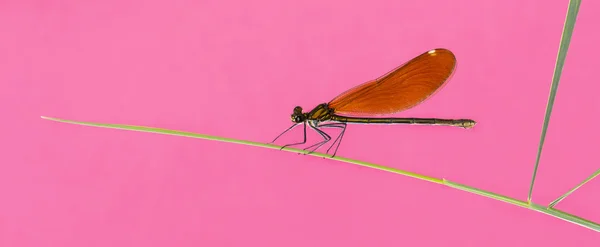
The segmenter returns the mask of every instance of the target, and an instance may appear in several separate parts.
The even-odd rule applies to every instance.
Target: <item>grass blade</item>
[[[562,211],[551,208],[546,207],[536,204],[529,202],[516,199],[502,195],[487,191],[464,185],[446,180],[444,180],[445,184],[451,187],[497,200],[505,202],[514,205],[526,208],[535,211],[546,214],[571,223],[575,224],[600,232],[600,225],[594,222],[567,213]]]
[[[561,39],[552,81],[550,93],[546,109],[542,131],[537,153],[536,161],[528,194],[527,201],[531,202],[533,188],[535,181],[541,155],[552,110],[554,103],[557,90],[564,65],[567,53],[570,43],[576,19],[580,6],[582,0],[570,0],[568,9],[563,31]]]
[[[350,159],[337,156],[332,159],[326,154],[314,152],[309,155],[331,159],[362,166],[385,171],[401,175],[407,176],[465,191],[526,208],[553,216],[578,225],[600,232],[600,224],[595,223],[579,217],[557,210],[540,206],[506,196],[464,185],[446,180],[423,175],[393,168],[357,160]],[[43,119],[65,123],[105,128],[154,133],[161,134],[173,135],[211,140],[240,144],[275,149],[280,149],[281,147],[275,145],[220,137],[180,131],[156,128],[139,126],[85,122],[76,121],[47,117],[42,117]],[[306,153],[306,151],[287,147],[284,151],[300,153]]]
[[[575,187],[555,200],[550,203],[548,207],[551,208],[555,207],[554,206],[565,198],[576,190],[581,187],[586,183],[590,181],[597,176],[600,175],[600,169],[599,169],[591,175],[590,176]]]
[[[111,124],[87,122],[75,121],[55,118],[42,116],[41,118],[43,119],[66,123],[88,126],[115,129],[162,134],[180,136],[217,141],[240,144],[273,149],[281,149],[281,146],[265,143],[240,140],[188,132],[165,129],[149,127],[118,124]],[[331,159],[367,167],[386,171],[435,183],[440,184],[444,183],[442,179],[423,175],[402,170],[361,161],[346,158],[338,156],[332,158],[327,154],[315,152],[308,154],[309,151],[287,147],[282,150],[284,151],[293,152]]]

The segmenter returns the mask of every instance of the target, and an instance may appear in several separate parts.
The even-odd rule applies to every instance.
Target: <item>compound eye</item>
[[[302,108],[300,106],[296,106],[293,111],[293,112],[297,114],[301,114],[302,112]]]

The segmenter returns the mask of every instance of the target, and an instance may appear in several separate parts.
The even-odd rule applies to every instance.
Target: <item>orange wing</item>
[[[334,113],[342,115],[379,115],[390,114],[409,109],[421,103],[441,88],[451,75],[456,65],[456,59],[454,55],[451,51],[444,49],[434,49],[418,56],[394,70],[375,80],[364,83],[349,90],[336,97],[329,103],[329,107],[334,109]]]

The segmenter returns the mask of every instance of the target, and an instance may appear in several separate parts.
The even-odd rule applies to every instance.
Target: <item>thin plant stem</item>
[[[234,139],[214,136],[181,131],[149,127],[129,125],[119,124],[111,124],[87,122],[74,121],[62,119],[41,116],[43,119],[66,123],[88,126],[99,127],[144,132],[164,134],[211,140],[260,147],[274,149],[281,149],[281,146],[272,144],[248,141]],[[439,184],[443,183],[442,179],[432,177],[393,168],[382,166],[376,164],[364,162],[347,158],[336,156],[332,158],[330,155],[317,152],[309,153],[310,151],[287,147],[281,150],[285,151],[331,159],[353,164],[364,166],[389,172],[403,175],[427,181]]]
[[[550,93],[547,105],[539,144],[537,154],[536,161],[528,194],[527,201],[531,202],[532,193],[541,156],[548,127],[560,79],[564,65],[567,53],[570,43],[576,19],[580,6],[582,0],[570,0],[567,15],[565,21],[561,39],[552,81]]]
[[[516,199],[506,196],[483,190],[468,186],[456,183],[444,179],[446,185],[458,189],[479,195],[494,199],[525,208],[542,213],[561,219],[568,222],[575,224],[600,232],[600,225],[596,223],[574,215],[558,210],[551,208],[546,207],[533,203]]]
[[[600,232],[600,224],[551,208],[547,208],[539,205],[487,191],[450,181],[442,178],[437,178],[415,173],[384,166],[362,161],[336,156],[332,158],[328,155],[322,153],[314,152],[307,155],[319,157],[328,158],[339,161],[385,171],[426,181],[450,187],[511,204],[519,206],[550,215],[555,217],[587,228],[595,231]],[[65,123],[89,126],[114,129],[154,133],[180,136],[210,140],[253,146],[274,149],[279,149],[282,147],[275,145],[220,137],[173,130],[139,126],[116,124],[112,124],[85,122],[76,121],[47,117],[42,117],[43,119]],[[306,154],[308,151],[292,148],[285,148],[284,151]]]
[[[586,179],[576,186],[555,200],[550,203],[548,207],[551,208],[552,208],[557,204],[564,199],[569,195],[597,176],[600,175],[600,169],[599,169],[591,175]]]

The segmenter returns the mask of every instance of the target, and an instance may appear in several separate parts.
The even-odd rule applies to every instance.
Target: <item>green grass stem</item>
[[[555,200],[550,203],[548,207],[551,208],[552,208],[558,203],[564,199],[573,192],[581,187],[586,183],[590,181],[597,176],[600,175],[600,169],[599,169],[591,175],[579,184]]]
[[[547,214],[566,221],[600,232],[600,225],[585,219],[558,210],[537,205],[506,196],[483,190],[450,181],[445,179],[428,176],[384,166],[362,161],[337,156],[332,158],[328,155],[323,153],[316,152],[308,154],[313,156],[326,158],[357,165],[380,170],[414,178],[429,182],[443,185],[500,201],[519,206]],[[282,147],[276,145],[257,142],[247,141],[188,132],[149,127],[117,124],[113,124],[86,122],[75,121],[48,117],[41,117],[44,119],[58,122],[96,127],[125,130],[180,136],[202,139],[232,143],[274,149],[279,149]],[[305,154],[308,151],[292,148],[285,148],[283,151]]]
[[[528,195],[527,200],[531,203],[532,194],[538,168],[544,144],[549,123],[555,99],[558,87],[571,39],[577,15],[581,4],[581,0],[570,0],[568,8],[560,43],[555,67],[548,101],[539,144],[533,173]]]

